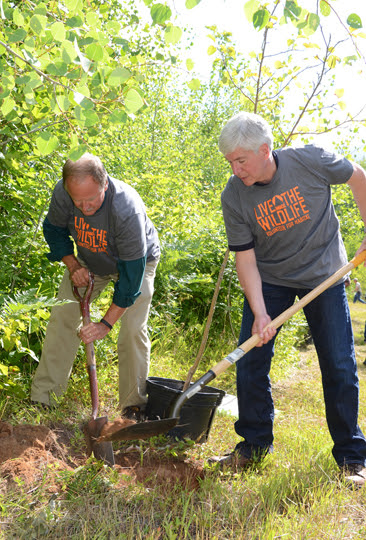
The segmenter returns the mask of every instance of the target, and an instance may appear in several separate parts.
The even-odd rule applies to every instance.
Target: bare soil
[[[30,489],[41,482],[47,475],[47,484],[49,491],[58,491],[59,471],[71,471],[85,464],[87,457],[87,446],[79,452],[74,451],[70,442],[73,435],[65,426],[60,425],[50,428],[43,425],[21,425],[13,426],[6,422],[0,422],[0,493],[5,493],[20,483]],[[115,452],[115,469],[119,473],[121,486],[127,482],[143,483],[148,486],[159,484],[163,485],[179,483],[191,489],[196,489],[199,485],[199,479],[204,477],[203,466],[199,463],[168,456],[149,449],[142,455],[140,450],[130,445],[129,447]],[[112,431],[114,426],[108,426]]]

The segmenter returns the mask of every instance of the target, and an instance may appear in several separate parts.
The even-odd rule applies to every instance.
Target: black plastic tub
[[[221,404],[222,400],[226,393],[223,391],[213,387],[207,386],[186,401],[181,410],[178,425],[168,432],[168,436],[180,439],[189,438],[198,443],[202,443],[207,440],[212,423],[217,407]],[[146,408],[146,414],[149,420],[154,420],[168,418],[171,416],[172,407],[177,398],[183,393],[183,388],[184,382],[179,380],[156,377],[151,377],[147,379],[147,388],[148,400]]]

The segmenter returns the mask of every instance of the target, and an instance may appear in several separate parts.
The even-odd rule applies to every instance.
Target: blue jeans
[[[305,314],[317,352],[322,378],[327,424],[334,443],[332,453],[339,467],[352,463],[366,464],[366,440],[358,425],[358,409],[359,387],[350,314],[344,285],[340,284],[325,291],[304,308]],[[244,440],[237,445],[236,449],[247,457],[265,454],[273,450],[273,432],[274,410],[269,373],[274,352],[275,338],[263,346],[254,348],[242,357],[236,364],[239,417],[234,429]],[[285,287],[263,283],[263,294],[268,314],[273,319],[292,305],[297,297],[301,298],[310,291],[306,289]],[[246,298],[244,303],[242,324],[239,343],[243,343],[250,337],[254,318]]]

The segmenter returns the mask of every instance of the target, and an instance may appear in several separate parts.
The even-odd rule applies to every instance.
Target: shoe
[[[141,410],[141,407],[137,406],[128,406],[123,409],[121,415],[124,418],[138,422],[141,422],[145,420],[145,414],[143,410]]]
[[[234,451],[230,453],[223,456],[214,456],[207,461],[212,465],[217,465],[220,470],[231,469],[235,470],[248,468],[253,465],[257,461],[252,458],[248,458],[242,455],[238,451]]]
[[[40,407],[45,410],[50,410],[54,408],[50,405],[46,403],[37,401],[31,400],[31,403],[33,406]]]
[[[360,489],[365,485],[366,481],[366,468],[360,463],[351,463],[341,468],[344,474],[344,479],[347,485],[355,489]]]

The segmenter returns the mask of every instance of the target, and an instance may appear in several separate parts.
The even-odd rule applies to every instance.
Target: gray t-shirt
[[[278,162],[277,171],[269,184],[247,186],[235,175],[231,176],[221,196],[222,207],[229,247],[233,251],[240,251],[254,247],[258,267],[262,280],[271,284],[296,287],[313,288],[323,281],[347,262],[347,256],[339,229],[339,222],[332,203],[330,185],[344,183],[349,180],[353,172],[353,166],[347,159],[312,145],[308,145],[302,148],[286,148],[275,152]]]
[[[158,236],[153,224],[147,216],[144,204],[136,190],[124,182],[108,177],[109,184],[102,205],[93,216],[86,216],[75,207],[61,180],[56,185],[52,197],[47,217],[50,223],[54,226],[68,229],[77,246],[77,253],[89,270],[98,275],[107,275],[117,273],[117,260],[128,261],[133,261],[146,256],[148,261],[159,258],[160,250]]]

